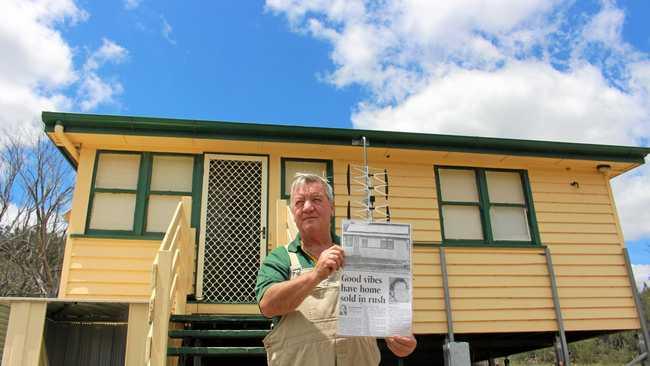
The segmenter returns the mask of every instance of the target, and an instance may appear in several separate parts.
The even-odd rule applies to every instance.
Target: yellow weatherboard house
[[[609,180],[643,164],[648,148],[394,132],[135,117],[43,112],[45,131],[77,171],[58,299],[1,299],[11,307],[4,347],[3,365],[80,364],[172,365],[192,362],[265,364],[265,355],[259,339],[268,333],[269,321],[261,317],[254,296],[255,279],[260,263],[269,251],[290,241],[296,233],[288,206],[288,187],[295,172],[314,172],[327,178],[334,186],[337,232],[342,220],[356,215],[363,197],[349,177],[349,166],[362,164],[362,148],[354,143],[363,137],[369,141],[368,165],[388,172],[389,198],[378,198],[377,205],[389,205],[391,222],[411,224],[413,245],[413,327],[419,347],[403,364],[442,364],[444,343],[468,341],[473,360],[484,360],[556,344],[559,358],[567,362],[567,342],[620,331],[640,329],[646,345],[649,337],[642,316]],[[387,352],[381,364],[396,364]]]

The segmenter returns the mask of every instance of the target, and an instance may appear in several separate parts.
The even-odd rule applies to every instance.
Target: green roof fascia
[[[497,154],[635,163],[643,164],[645,156],[650,154],[650,148],[622,146],[542,141],[498,138],[386,131],[277,125],[250,123],[159,118],[50,112],[43,112],[42,117],[46,132],[53,132],[55,124],[62,124],[66,133],[83,133],[152,136],[188,137],[193,138],[306,143],[351,146],[353,141],[365,136],[369,141],[369,146],[376,148],[397,148],[423,150]]]

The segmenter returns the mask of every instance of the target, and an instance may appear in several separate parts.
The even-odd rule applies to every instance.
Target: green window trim
[[[305,162],[326,163],[326,171],[327,177],[326,177],[334,192],[334,183],[333,162],[332,160],[324,159],[301,158],[289,157],[281,157],[281,175],[280,173],[281,180],[280,184],[281,194],[281,199],[290,199],[290,194],[285,193],[286,178],[287,180],[285,167],[286,162]]]
[[[165,232],[151,232],[146,230],[148,202],[151,195],[184,196],[191,196],[193,205],[191,222],[194,223],[200,214],[200,207],[196,207],[196,202],[200,202],[200,181],[200,172],[202,157],[191,154],[169,153],[159,153],[111,150],[98,150],[95,158],[85,228],[84,236],[91,237],[133,237],[152,238],[162,238]],[[128,193],[136,195],[133,223],[133,230],[100,229],[91,229],[90,224],[92,217],[93,204],[95,193]],[[99,160],[102,154],[140,155],[140,162],[138,176],[137,189],[123,189],[95,188],[98,170]],[[150,189],[153,169],[153,160],[154,156],[177,156],[193,158],[192,191],[159,191]]]
[[[487,168],[482,168],[458,166],[449,166],[435,165],[434,169],[441,235],[442,237],[442,246],[492,246],[515,247],[542,247],[534,206],[527,170],[513,169]],[[483,238],[482,240],[460,239],[446,239],[445,234],[443,208],[444,205],[478,206],[480,214]],[[490,207],[520,207],[526,210],[526,215],[530,239],[529,241],[499,240],[494,240],[490,214]],[[448,169],[469,170],[473,171],[476,179],[476,187],[479,198],[479,202],[443,201],[442,196],[439,169]],[[503,172],[518,173],[521,181],[524,198],[524,204],[490,202],[489,198],[486,173],[491,171],[498,172]]]

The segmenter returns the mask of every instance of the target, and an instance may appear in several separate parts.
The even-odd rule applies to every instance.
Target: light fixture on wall
[[[607,174],[610,173],[612,168],[611,165],[607,164],[600,164],[596,167],[598,171],[599,172],[603,174]]]

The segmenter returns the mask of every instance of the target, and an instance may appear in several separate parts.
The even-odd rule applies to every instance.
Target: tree
[[[69,207],[73,185],[74,171],[50,141],[41,135],[32,145],[23,144],[15,138],[7,137],[3,143],[4,147],[0,155],[0,296],[38,296],[55,297],[57,294],[64,249],[67,226],[63,216]]]

